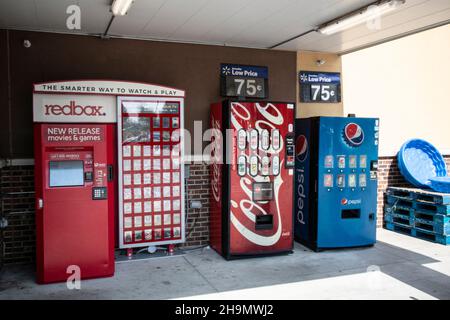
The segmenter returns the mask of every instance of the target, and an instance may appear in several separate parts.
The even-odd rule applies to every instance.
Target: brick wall
[[[33,262],[35,257],[35,232],[34,209],[34,166],[15,166],[13,167],[5,167],[0,169],[0,193],[2,198],[0,216],[7,220],[8,226],[4,229],[0,229],[0,259],[2,259],[4,264],[27,263]]]
[[[187,223],[186,232],[187,240],[183,247],[192,247],[205,245],[209,244],[209,168],[206,164],[189,165],[189,172],[188,177],[186,180],[186,205]],[[202,205],[202,209],[191,209],[190,204],[191,200],[200,201]]]

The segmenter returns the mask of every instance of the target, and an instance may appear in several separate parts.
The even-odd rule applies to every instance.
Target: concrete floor
[[[379,229],[377,244],[371,248],[327,251],[320,253],[314,253],[297,244],[292,255],[232,261],[227,262],[210,249],[206,249],[187,252],[185,255],[117,263],[115,276],[110,278],[82,281],[80,290],[68,290],[65,283],[60,284],[40,285],[35,284],[33,266],[4,267],[0,274],[0,299],[184,299],[364,299],[450,299],[450,246],[444,246]]]

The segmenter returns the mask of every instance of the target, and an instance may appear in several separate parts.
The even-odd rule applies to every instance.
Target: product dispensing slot
[[[255,229],[258,230],[272,230],[273,228],[273,215],[258,215],[260,216],[256,216],[255,225]]]
[[[342,219],[359,219],[361,214],[361,210],[359,209],[346,209],[341,211],[341,215]]]

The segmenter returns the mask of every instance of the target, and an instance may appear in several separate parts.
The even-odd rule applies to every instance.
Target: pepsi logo
[[[344,140],[351,146],[355,147],[359,146],[363,143],[364,139],[364,132],[363,130],[358,124],[354,123],[350,123],[345,126],[344,131]]]
[[[296,156],[299,161],[302,162],[306,160],[308,155],[308,142],[307,138],[303,135],[299,135],[296,141]]]
[[[344,197],[341,201],[341,205],[347,205],[348,204],[348,200],[345,198]]]

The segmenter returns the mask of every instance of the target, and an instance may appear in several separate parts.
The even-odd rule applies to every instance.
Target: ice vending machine
[[[315,250],[334,248],[365,246],[373,245],[376,240],[377,186],[379,120],[369,118],[318,117],[306,119],[296,119],[295,204],[294,214],[295,226],[295,240]]]
[[[226,101],[211,105],[211,164],[210,241],[213,248],[227,259],[258,255],[265,255],[290,252],[293,247],[293,221],[292,217],[293,201],[294,156],[295,152],[294,139],[294,126],[295,104],[289,103],[250,102]]]

